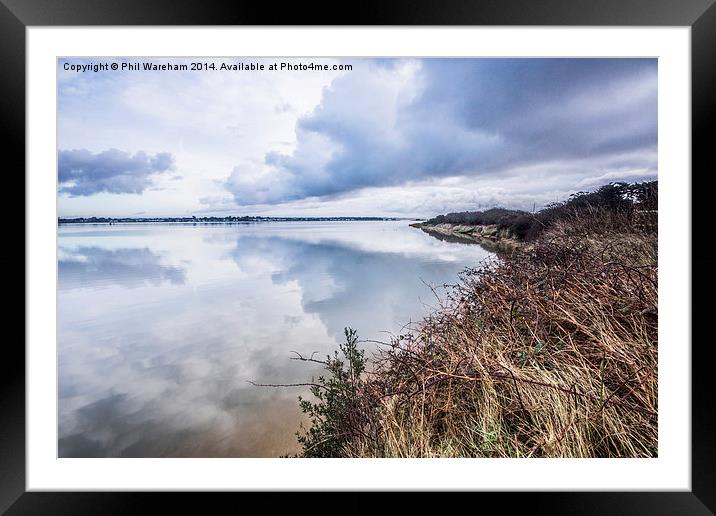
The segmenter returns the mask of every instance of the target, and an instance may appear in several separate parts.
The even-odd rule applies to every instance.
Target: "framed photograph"
[[[708,303],[692,303],[692,237],[708,203],[706,167],[714,164],[706,134],[714,114],[716,8],[711,0],[680,2],[452,2],[439,7],[393,4],[360,11],[346,26],[318,7],[304,11],[173,2],[111,4],[1,0],[3,131],[13,170],[25,171],[25,347],[7,342],[0,414],[0,508],[10,514],[45,512],[127,512],[152,491],[463,491],[516,500],[525,510],[564,513],[711,514],[716,506],[709,340],[691,337]]]

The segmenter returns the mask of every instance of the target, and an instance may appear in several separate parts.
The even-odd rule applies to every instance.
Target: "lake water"
[[[429,286],[456,282],[459,271],[492,256],[479,246],[440,241],[404,222],[298,222],[225,225],[61,225],[58,236],[58,274],[59,457],[272,457],[299,451],[294,434],[302,420],[296,397],[305,389],[255,387],[247,382],[280,383],[307,382],[318,371],[313,364],[291,360],[291,351],[330,353],[343,339],[344,326],[355,328],[362,339],[389,340],[389,332],[399,332],[406,323],[418,320],[437,304]],[[368,355],[375,345],[365,344]]]

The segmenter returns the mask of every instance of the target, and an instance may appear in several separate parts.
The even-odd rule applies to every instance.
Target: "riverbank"
[[[363,357],[355,334],[348,332],[340,353],[324,362],[330,374],[312,387],[316,401],[302,400],[302,408],[311,418],[311,427],[300,436],[304,457],[656,457],[658,448],[658,281],[656,199],[647,211],[643,202],[629,201],[628,207],[615,209],[609,204],[589,206],[555,218],[528,245],[517,246],[508,258],[466,270],[432,314],[389,341],[368,361]]]
[[[508,230],[499,228],[497,224],[485,225],[471,225],[444,223],[438,224],[430,224],[422,222],[410,224],[411,227],[419,229],[440,239],[451,241],[459,241],[479,244],[491,251],[500,252],[509,252],[525,244]]]

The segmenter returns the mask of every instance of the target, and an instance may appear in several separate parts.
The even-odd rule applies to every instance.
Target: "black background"
[[[377,493],[318,494],[314,493],[25,493],[25,322],[25,284],[22,297],[13,298],[5,281],[5,329],[0,358],[0,511],[10,514],[130,514],[145,512],[212,513],[220,507],[229,512],[273,513],[281,503],[290,503],[285,512],[366,514],[380,509],[405,512],[410,504],[437,512],[459,514],[483,512],[541,514],[713,514],[716,509],[716,435],[713,369],[715,362],[714,339],[703,331],[713,311],[714,274],[707,254],[695,252],[707,245],[716,147],[710,135],[716,116],[716,7],[713,0],[452,0],[442,2],[395,0],[352,2],[229,2],[178,0],[0,0],[0,153],[5,197],[18,203],[4,209],[6,217],[14,219],[25,210],[25,30],[26,26],[61,25],[538,25],[692,26],[692,276],[699,279],[692,287],[692,493],[655,492],[641,493],[483,493],[401,494],[398,509],[385,503]],[[13,267],[25,269],[26,255],[4,251],[0,256],[7,277],[21,282]],[[24,227],[11,220],[19,239],[25,240]],[[661,342],[661,346],[689,347],[689,342]],[[689,174],[690,170],[671,170],[662,172]]]

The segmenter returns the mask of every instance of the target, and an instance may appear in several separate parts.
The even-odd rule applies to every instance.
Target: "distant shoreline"
[[[152,223],[156,224],[165,223],[221,223],[225,224],[267,222],[315,222],[338,221],[399,221],[418,220],[414,218],[382,217],[276,217],[244,216],[238,217],[229,216],[225,217],[166,217],[144,218],[128,218],[96,217],[58,218],[58,225],[77,224],[117,224]]]

